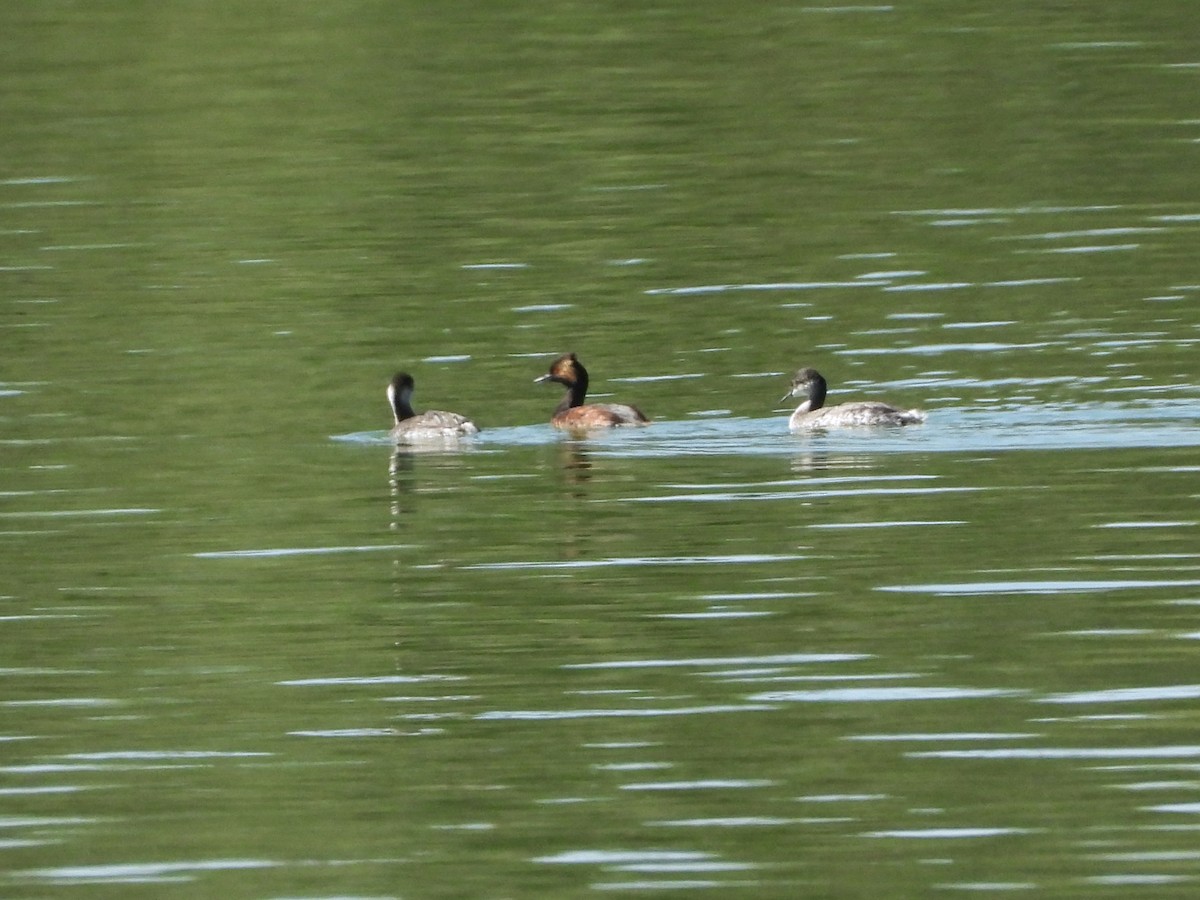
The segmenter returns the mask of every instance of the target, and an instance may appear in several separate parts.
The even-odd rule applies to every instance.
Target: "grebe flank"
[[[393,440],[404,443],[446,439],[475,434],[481,430],[470,419],[456,413],[436,410],[431,410],[418,414],[414,413],[411,402],[415,381],[409,373],[399,372],[392,377],[387,388],[387,396],[392,409],[395,423],[389,434]]]
[[[796,408],[789,420],[789,429],[794,432],[807,430],[863,426],[897,426],[922,423],[927,415],[919,409],[900,409],[879,401],[850,402],[830,407],[823,406],[828,388],[825,378],[813,368],[801,368],[794,377],[789,391],[782,400],[804,394],[806,399]]]
[[[647,425],[651,421],[637,408],[630,405],[611,403],[585,404],[585,399],[589,381],[587,372],[574,353],[566,353],[554,360],[546,374],[535,379],[535,383],[556,382],[565,386],[566,392],[552,415],[551,424],[557,428],[567,430],[584,430],[594,428]]]

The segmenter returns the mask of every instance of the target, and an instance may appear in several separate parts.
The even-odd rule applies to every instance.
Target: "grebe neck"
[[[589,377],[585,368],[576,362],[572,370],[573,380],[565,385],[566,391],[555,412],[556,414],[564,412],[569,409],[584,405],[589,383]]]
[[[402,388],[398,390],[394,384],[388,386],[387,394],[394,416],[395,424],[399,424],[406,419],[412,418],[415,414],[411,404],[411,389]]]
[[[805,412],[810,412],[820,409],[824,404],[827,392],[827,383],[823,377],[816,375],[810,382],[807,389],[807,399],[798,407]]]

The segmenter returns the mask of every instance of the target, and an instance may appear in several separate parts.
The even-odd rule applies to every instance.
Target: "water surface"
[[[445,897],[706,894],[744,897],[985,894],[1193,896],[1200,877],[1196,651],[1200,628],[1196,231],[1196,11],[1186,3],[979,7],[972,4],[771,5],[732,14],[727,4],[570,7],[530,2],[513,6],[309,3],[221,10],[10,5],[0,12],[5,123],[0,226],[0,635],[0,879],[11,896]],[[801,364],[827,375],[833,400],[880,397],[927,409],[920,428],[789,435],[780,396]],[[657,421],[650,428],[572,439],[546,426],[558,389],[531,382],[561,351],[576,350],[592,371],[592,395],[637,403]],[[459,446],[396,450],[386,439],[385,381],[399,367],[417,377],[416,405],[470,413],[485,430]]]

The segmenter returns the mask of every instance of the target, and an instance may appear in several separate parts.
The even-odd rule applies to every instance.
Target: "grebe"
[[[804,394],[807,398],[796,408],[789,421],[790,431],[861,426],[896,426],[921,423],[926,420],[926,414],[918,409],[903,410],[878,401],[851,402],[829,407],[823,406],[827,390],[826,379],[812,368],[803,368],[796,373],[789,391],[782,399]]]
[[[460,437],[479,433],[479,428],[469,419],[456,413],[434,410],[415,415],[411,402],[415,382],[409,373],[400,372],[393,376],[387,387],[387,396],[393,411],[395,424],[390,433],[391,438],[398,442],[416,442]]]
[[[583,430],[592,428],[647,425],[651,421],[637,408],[631,405],[608,403],[584,404],[588,384],[588,373],[574,353],[567,353],[560,356],[552,363],[547,374],[535,379],[535,383],[551,381],[564,385],[567,390],[562,400],[557,406],[551,419],[552,427],[568,430]]]

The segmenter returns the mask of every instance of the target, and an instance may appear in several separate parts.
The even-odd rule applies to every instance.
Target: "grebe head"
[[[403,372],[397,372],[391,379],[387,387],[387,397],[392,409],[397,424],[407,418],[411,418],[414,414],[411,404],[411,400],[414,389],[414,379],[410,374]]]
[[[588,372],[578,360],[575,353],[571,352],[563,354],[553,361],[547,373],[535,379],[535,383],[555,382],[577,390],[581,393],[585,393],[588,385]]]
[[[780,401],[803,394],[807,399],[801,406],[809,411],[819,409],[823,405],[827,391],[827,383],[823,376],[813,368],[806,367],[799,370],[793,378],[789,390]]]

